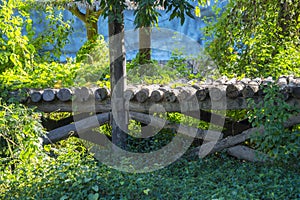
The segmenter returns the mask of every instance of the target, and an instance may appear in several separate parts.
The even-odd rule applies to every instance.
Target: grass
[[[190,160],[182,158],[176,162],[160,170],[144,174],[120,172],[105,165],[97,162],[91,157],[83,157],[73,154],[63,153],[58,158],[45,161],[39,168],[33,167],[30,171],[19,170],[15,177],[7,179],[3,182],[7,190],[0,189],[0,198],[7,199],[300,199],[300,173],[299,169],[286,167],[277,165],[264,165],[245,162],[234,159],[222,153],[217,155],[210,156],[204,159]]]

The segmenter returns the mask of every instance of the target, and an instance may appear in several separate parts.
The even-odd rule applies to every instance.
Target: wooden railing
[[[280,77],[276,82],[270,78],[264,79],[249,79],[245,78],[241,80],[233,79],[229,80],[225,77],[214,81],[208,81],[174,87],[174,85],[152,85],[148,86],[144,85],[132,85],[128,86],[125,92],[124,99],[129,117],[144,124],[149,124],[154,121],[158,124],[163,122],[165,128],[172,128],[177,129],[181,126],[182,132],[188,135],[191,129],[197,132],[196,137],[199,139],[204,139],[208,131],[184,126],[165,121],[148,113],[156,105],[164,109],[158,109],[154,112],[180,112],[185,115],[211,123],[223,127],[223,128],[217,141],[207,141],[204,145],[209,145],[210,142],[216,143],[211,153],[222,150],[227,148],[229,153],[243,159],[258,161],[253,150],[239,144],[250,138],[250,135],[256,132],[263,132],[263,129],[253,128],[247,120],[237,121],[221,115],[214,114],[209,110],[233,110],[250,109],[248,103],[248,99],[253,99],[257,102],[261,101],[264,95],[263,88],[268,87],[268,83],[275,83],[280,87],[280,91],[283,95],[286,102],[300,109],[300,78],[296,78],[292,76]],[[27,90],[28,96],[22,99],[23,103],[29,106],[34,106],[39,110],[45,112],[95,113],[99,123],[91,123],[89,114],[82,114],[76,115],[76,123],[89,124],[80,131],[85,131],[108,122],[112,111],[111,107],[113,95],[109,89],[105,88],[93,88],[82,87],[78,88],[71,88],[51,89],[35,90],[31,89]],[[72,119],[68,120],[64,119],[65,122],[61,124],[61,127],[49,128],[49,132],[43,139],[44,144],[55,142],[68,137],[71,131],[75,136],[77,131]],[[290,127],[300,123],[300,116],[297,115],[288,120],[284,126]],[[200,147],[192,151],[190,155],[196,155]]]

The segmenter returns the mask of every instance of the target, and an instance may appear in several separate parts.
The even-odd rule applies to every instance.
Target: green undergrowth
[[[299,169],[282,167],[274,165],[262,165],[244,162],[239,161],[229,157],[222,153],[202,159],[193,160],[189,160],[182,158],[174,163],[162,169],[153,172],[141,174],[137,173],[127,173],[118,171],[96,161],[89,155],[87,156],[83,147],[79,145],[77,139],[69,139],[69,142],[62,142],[59,150],[54,150],[57,157],[55,158],[45,155],[43,162],[35,165],[26,165],[20,164],[15,170],[14,174],[5,173],[1,172],[0,191],[0,198],[3,199],[233,199],[296,199],[300,198],[300,174]]]

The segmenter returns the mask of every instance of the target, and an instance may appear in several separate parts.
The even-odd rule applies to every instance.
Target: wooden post
[[[128,119],[125,109],[124,92],[126,88],[126,60],[125,56],[124,33],[124,20],[123,9],[121,5],[112,5],[113,12],[108,16],[109,26],[109,45],[110,65],[110,69],[112,101],[111,103],[113,114],[111,117],[112,135],[112,142],[120,148],[125,149],[126,147]]]

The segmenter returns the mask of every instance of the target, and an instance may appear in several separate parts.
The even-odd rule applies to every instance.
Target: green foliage
[[[186,57],[181,50],[177,49],[175,49],[172,53],[171,57],[168,61],[166,65],[171,68],[176,69],[178,72],[177,76],[178,75],[180,77],[187,77],[191,74],[191,70],[187,68],[187,59]]]
[[[46,53],[41,52],[43,48],[51,46],[53,49],[52,53],[57,58],[61,55],[61,51],[67,41],[67,37],[71,29],[69,21],[64,21],[61,13],[59,13],[49,6],[46,6],[45,10],[45,14],[47,29],[38,35],[37,36],[33,28],[33,22],[31,18],[30,9],[32,9],[32,5],[30,2],[17,0],[15,1],[10,0],[8,1],[4,1],[0,6],[0,72],[16,67],[24,69],[30,68],[38,62],[41,61],[49,61],[53,60],[50,52]],[[42,24],[45,24],[44,20]]]
[[[80,67],[77,71],[75,83],[79,85],[88,85],[92,83],[94,84],[100,81],[104,82],[108,82],[110,72],[109,67],[110,64],[109,59],[109,51],[107,43],[105,41],[103,36],[99,36],[96,40],[88,41],[83,45],[77,53],[76,60],[77,63],[80,63]]]
[[[275,166],[262,166],[255,164],[236,161],[224,156],[217,157],[215,156],[195,161],[190,161],[182,159],[163,169],[154,172],[142,174],[134,173],[125,173],[110,168],[102,164],[98,164],[90,157],[84,156],[83,149],[74,148],[74,141],[68,141],[68,145],[60,151],[55,151],[58,157],[55,159],[48,157],[38,165],[29,166],[25,169],[18,168],[18,174],[7,176],[6,174],[0,183],[0,197],[4,199],[104,199],[213,199],[231,199],[232,197],[240,199],[264,199],[268,198],[277,199],[295,199],[299,198],[299,172]],[[220,166],[225,169],[220,171]]]
[[[212,39],[207,46],[208,51],[218,66],[220,71],[223,75],[234,76],[232,75],[251,77],[264,77],[271,76],[276,78],[281,75],[290,74],[299,74],[299,54],[300,56],[299,48],[300,34],[299,36],[300,19],[299,15],[300,13],[299,0],[293,1],[284,0],[275,2],[271,0],[264,1],[260,0],[254,2],[245,0],[235,0],[229,2],[225,10],[217,20],[207,19],[208,26],[205,29],[206,36]]]
[[[50,5],[39,5],[33,4],[33,10],[31,7],[31,13],[36,13],[39,17],[40,21],[34,22],[36,27],[40,25],[44,27],[43,31],[38,34],[34,32],[33,28],[27,30],[27,34],[32,36],[30,42],[35,48],[36,55],[35,56],[37,60],[43,62],[47,61],[50,62],[54,60],[59,60],[60,56],[62,55],[62,51],[65,46],[69,42],[68,38],[69,34],[73,31],[71,25],[73,20],[65,20],[62,12],[64,8],[59,6],[54,7]],[[50,49],[50,51],[45,51],[45,49]]]
[[[40,116],[31,109],[29,109],[22,105],[16,104],[6,104],[1,102],[0,107],[0,145],[1,143],[0,156],[1,162],[0,166],[1,171],[5,169],[11,172],[19,163],[33,164],[37,162],[37,154],[40,148],[40,142],[37,138],[43,134],[42,126],[39,123]]]
[[[141,65],[140,59],[144,59],[138,53],[137,57],[127,64],[127,78],[129,83],[132,84],[166,84],[171,82],[177,79],[175,70],[167,66],[159,65],[157,61],[153,60],[148,61],[144,64]]]
[[[283,96],[280,92],[278,86],[274,85],[268,85],[270,86],[263,89],[264,93],[266,94],[263,99],[263,101],[258,102],[250,101],[250,105],[252,105],[253,111],[249,111],[249,120],[253,125],[255,127],[263,127],[264,129],[263,134],[257,134],[252,138],[252,142],[255,143],[257,148],[262,151],[266,153],[272,157],[276,160],[282,161],[286,162],[292,158],[297,159],[299,155],[300,151],[300,134],[298,130],[294,130],[292,131],[284,128],[284,123],[294,114],[296,114],[296,110],[291,106],[283,100]]]
[[[8,1],[3,1],[0,5],[0,72],[4,71],[6,68],[10,68],[14,66],[17,66],[21,68],[24,68],[32,63],[33,55],[35,52],[34,46],[30,44],[28,36],[22,34],[23,27],[26,26],[27,31],[31,34],[32,25],[32,21],[26,11],[20,11],[17,16],[15,9],[24,7],[25,3],[22,1],[17,0],[17,1],[10,0]]]
[[[34,66],[23,69],[20,67],[15,67],[5,70],[0,76],[0,80],[3,84],[2,87],[4,86],[12,90],[22,88],[54,88],[69,87],[74,85],[74,80],[76,76],[76,73],[80,66],[79,64],[74,64],[70,63],[64,64],[53,62],[51,63],[39,63]]]

